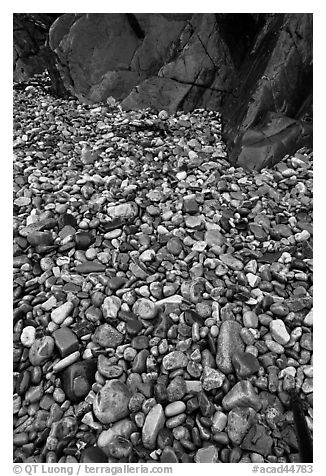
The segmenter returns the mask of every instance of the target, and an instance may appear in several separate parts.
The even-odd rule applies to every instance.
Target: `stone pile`
[[[295,388],[304,401],[308,426],[312,431],[312,233],[312,153],[303,149],[272,168],[250,173],[229,165],[221,138],[221,119],[218,113],[201,110],[169,116],[164,110],[155,115],[149,110],[122,112],[118,105],[81,105],[75,100],[57,100],[40,88],[34,78],[32,85],[14,93],[14,334],[14,461],[19,462],[197,462],[281,463],[298,461],[298,450],[288,392]]]

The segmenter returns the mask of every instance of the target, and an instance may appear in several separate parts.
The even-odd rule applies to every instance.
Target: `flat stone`
[[[212,229],[207,231],[206,231],[204,236],[204,240],[208,246],[219,246],[223,245],[225,241],[225,237],[224,236],[219,230]]]
[[[171,237],[173,238],[169,239],[166,246],[167,246],[167,250],[175,256],[179,256],[180,254],[183,249],[183,244],[179,237]]]
[[[252,354],[248,352],[236,351],[232,356],[232,363],[237,375],[239,379],[244,379],[254,374],[259,371],[260,365],[258,359]]]
[[[226,430],[231,442],[235,445],[240,445],[244,437],[248,431],[250,427],[254,424],[256,412],[251,408],[235,407],[229,412],[227,422],[227,426]]]
[[[224,264],[234,271],[240,271],[242,270],[244,266],[242,262],[231,254],[222,254],[218,256],[220,257],[219,258],[222,262]]]
[[[46,229],[52,229],[56,226],[57,222],[57,220],[53,218],[44,218],[28,225],[20,230],[19,233],[22,237],[26,237],[30,236],[33,232],[38,231],[42,231]]]
[[[64,358],[71,354],[79,349],[79,344],[78,339],[76,335],[70,328],[66,327],[62,327],[53,332],[52,337],[54,338],[55,344],[59,352],[61,358]]]
[[[274,340],[280,344],[282,345],[286,345],[290,340],[290,336],[283,321],[280,319],[276,319],[271,321],[269,325],[271,334]]]
[[[95,375],[97,368],[97,359],[89,359],[74,363],[62,371],[59,375],[62,385],[64,391],[67,398],[73,402],[79,402],[83,400],[89,392],[95,380]]]
[[[180,400],[185,396],[186,392],[186,387],[185,382],[182,376],[177,376],[173,379],[172,379],[167,387],[167,397],[169,402],[174,402]]]
[[[216,364],[219,370],[224,373],[228,374],[233,372],[232,357],[234,353],[238,350],[244,351],[244,344],[240,336],[240,334],[242,327],[238,322],[230,320],[222,321],[219,334],[217,338],[217,345]]]
[[[270,307],[270,311],[275,315],[279,317],[286,317],[289,313],[289,309],[285,303],[280,303],[276,302],[278,303],[273,303]]]
[[[230,410],[233,408],[238,406],[243,407],[252,407],[254,410],[259,411],[261,407],[261,402],[252,385],[249,381],[243,380],[232,387],[230,391],[226,394],[222,401],[222,405],[226,410]]]
[[[215,463],[219,462],[218,457],[218,449],[215,445],[211,445],[206,447],[198,449],[194,457],[195,464],[196,463]]]
[[[148,336],[144,335],[140,335],[135,337],[134,337],[131,342],[131,345],[134,349],[139,350],[146,349],[149,345],[149,340]]]
[[[157,313],[158,309],[156,303],[155,303],[149,299],[145,298],[140,298],[134,304],[132,309],[135,315],[141,319],[148,320],[154,319]]]
[[[107,430],[103,430],[100,434],[97,441],[97,446],[108,456],[109,454],[108,447],[116,435],[122,436],[125,438],[129,438],[132,433],[137,430],[135,423],[128,418],[124,418],[112,424],[112,426]]]
[[[164,426],[165,421],[165,417],[163,408],[161,404],[155,404],[151,409],[147,415],[142,429],[142,442],[145,448],[150,449],[155,449],[157,437],[159,432]]]
[[[80,459],[80,463],[106,463],[108,462],[108,458],[107,456],[99,447],[95,446],[89,446],[82,450],[81,452]]]
[[[187,228],[195,229],[199,229],[201,227],[203,220],[201,215],[189,215],[184,218],[185,224]]]
[[[255,238],[259,241],[264,241],[268,238],[268,234],[266,232],[263,227],[255,223],[250,223],[249,226],[250,231],[252,232]]]
[[[168,446],[165,446],[160,457],[160,462],[165,464],[170,463],[178,463],[179,461],[177,456],[175,452],[172,447]]]
[[[137,353],[137,354],[132,363],[132,368],[133,372],[140,374],[146,371],[146,365],[147,359],[149,355],[149,351],[146,349],[144,349]]]
[[[273,438],[269,436],[265,427],[261,425],[257,424],[250,428],[246,436],[241,444],[241,448],[248,451],[252,451],[266,457],[271,454],[272,454]]]
[[[101,389],[96,396],[93,403],[93,410],[95,415],[101,423],[107,424],[112,423],[126,417],[129,413],[128,405],[131,397],[131,394],[126,384],[118,380],[111,380],[106,382],[106,384]]]
[[[59,325],[63,323],[63,322],[69,315],[73,309],[74,307],[73,303],[70,301],[68,301],[63,304],[52,311],[51,316],[52,321]]]
[[[258,326],[258,318],[257,314],[253,311],[245,311],[243,315],[243,323],[245,327],[250,328],[257,328]]]
[[[183,352],[179,351],[173,351],[166,355],[165,355],[162,361],[163,368],[168,371],[187,367],[188,362],[188,358],[187,357]]]
[[[166,417],[172,417],[182,413],[186,410],[186,406],[184,402],[180,400],[179,401],[175,401],[169,404],[165,407],[165,413]]]
[[[228,416],[224,413],[220,411],[216,411],[213,416],[212,419],[212,424],[211,428],[213,433],[217,433],[222,432],[225,428],[227,424]]]
[[[135,218],[138,214],[138,207],[136,203],[134,202],[130,202],[126,203],[123,203],[115,206],[109,205],[107,208],[107,215],[113,219],[124,219],[131,220]]]
[[[118,365],[112,365],[112,364],[109,359],[102,354],[100,354],[98,358],[98,369],[99,373],[108,379],[111,379],[120,377],[123,373],[123,368]]]
[[[93,261],[88,261],[78,265],[74,268],[77,273],[85,274],[99,272],[104,272],[106,268],[106,265],[99,262]]]
[[[195,198],[191,196],[187,196],[189,197],[184,197],[183,202],[183,210],[185,213],[194,214],[198,213],[199,209],[199,206]]]
[[[96,328],[95,332],[93,336],[93,341],[101,346],[101,347],[108,348],[110,347],[115,348],[123,342],[124,336],[112,326],[106,323]]]
[[[54,339],[49,336],[45,336],[39,339],[36,339],[30,348],[29,353],[29,357],[30,363],[34,366],[38,366],[42,365],[52,356],[54,349]]]
[[[31,198],[29,197],[20,197],[14,200],[14,204],[18,206],[18,207],[22,207],[27,206],[31,203]]]
[[[52,234],[49,232],[35,231],[33,231],[27,235],[27,241],[33,246],[37,246],[44,245],[49,246],[53,244],[54,240]]]
[[[125,284],[127,280],[125,278],[117,277],[117,276],[109,279],[107,285],[111,290],[115,291],[121,288]]]
[[[75,245],[77,250],[87,250],[91,245],[94,241],[94,240],[93,236],[89,233],[87,232],[81,231],[74,235]]]
[[[104,299],[104,301],[102,305],[102,309],[103,317],[106,319],[116,319],[121,306],[121,299],[116,296],[109,296]]]
[[[218,370],[205,366],[203,370],[201,378],[202,384],[203,389],[206,391],[210,391],[217,388],[220,388],[223,384],[225,377],[223,373]]]
[[[123,458],[128,458],[132,450],[132,445],[130,441],[126,438],[120,435],[115,435],[111,442],[108,445],[107,450],[110,456],[119,460]]]

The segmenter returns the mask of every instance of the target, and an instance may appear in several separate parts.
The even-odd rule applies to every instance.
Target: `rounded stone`
[[[42,365],[52,356],[54,348],[54,339],[50,336],[45,336],[35,340],[31,347],[29,351],[29,357],[30,363],[34,366],[38,366]]]
[[[21,343],[26,347],[31,347],[33,344],[35,340],[36,329],[32,326],[26,326],[23,330],[20,337]]]
[[[290,336],[285,326],[284,322],[280,319],[275,319],[277,320],[272,320],[269,325],[271,334],[274,340],[278,343],[282,345],[286,345],[290,340]]]
[[[149,320],[154,319],[157,313],[157,308],[154,302],[149,299],[145,298],[141,298],[137,300],[133,306],[133,311],[140,319]]]
[[[101,423],[107,424],[115,422],[125,417],[129,414],[129,410],[128,406],[131,394],[126,384],[118,380],[106,381],[106,383],[95,397],[93,404],[93,410],[95,415]]]
[[[243,323],[245,327],[250,328],[257,328],[258,326],[258,317],[255,312],[251,311],[245,311],[243,315]]]
[[[178,415],[182,413],[186,410],[186,406],[184,402],[179,400],[180,401],[175,401],[169,404],[165,407],[165,413],[166,417],[172,417]]]

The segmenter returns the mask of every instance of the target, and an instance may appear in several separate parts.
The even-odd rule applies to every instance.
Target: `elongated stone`
[[[147,415],[142,429],[142,441],[145,448],[150,449],[155,449],[156,445],[156,441],[158,433],[163,427],[165,422],[165,417],[163,408],[161,404],[155,404],[152,408]]]
[[[106,267],[105,265],[99,262],[93,261],[88,261],[78,265],[77,265],[75,269],[77,273],[84,273],[101,272],[105,271]]]
[[[65,368],[69,366],[75,362],[79,359],[80,355],[79,351],[77,351],[72,353],[58,362],[53,366],[53,372],[59,372]]]
[[[244,344],[240,336],[240,334],[242,327],[238,322],[230,320],[222,322],[217,340],[217,345],[216,364],[219,370],[223,373],[228,374],[233,372],[232,357],[235,352],[244,350]]]
[[[52,321],[59,325],[67,318],[73,309],[74,307],[73,303],[70,301],[68,301],[63,304],[57,308],[52,311],[51,316]]]

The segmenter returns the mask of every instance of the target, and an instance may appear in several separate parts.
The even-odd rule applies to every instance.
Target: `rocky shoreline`
[[[124,112],[116,104],[80,105],[75,99],[65,100],[52,98],[48,80],[44,74],[14,88],[14,330],[13,334],[14,366],[14,462],[156,462],[167,463],[208,462],[275,463],[300,461],[289,395],[294,388],[302,399],[309,428],[312,432],[312,325],[312,152],[304,148],[272,168],[253,173],[229,165],[221,138],[221,116],[216,112],[201,110],[169,116],[165,111],[155,114],[149,110]]]

